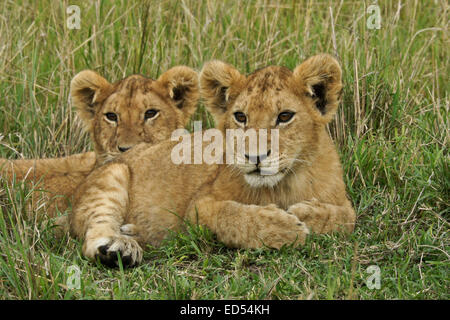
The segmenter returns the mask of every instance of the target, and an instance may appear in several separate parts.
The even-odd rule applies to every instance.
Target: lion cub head
[[[198,81],[198,74],[193,70],[184,66],[178,66],[167,71],[156,80],[149,79],[139,75],[133,75],[112,84],[94,71],[86,70],[77,74],[71,82],[71,96],[78,114],[84,123],[91,136],[97,156],[97,161],[103,163],[111,160],[119,154],[126,151],[140,142],[155,143],[168,139],[173,130],[184,127],[196,109],[199,94]]]
[[[267,129],[267,147],[263,153],[251,154],[245,152],[246,163],[232,164],[244,177],[246,182],[253,187],[272,187],[279,183],[285,176],[295,173],[299,166],[307,165],[313,162],[321,143],[321,137],[325,131],[324,127],[332,118],[336,111],[342,87],[341,80],[341,69],[337,61],[329,55],[321,54],[308,59],[298,66],[292,71],[284,67],[272,66],[257,70],[248,76],[241,75],[234,67],[219,61],[211,61],[204,66],[200,76],[200,91],[208,109],[213,114],[218,129],[241,129],[245,131],[249,129]],[[271,151],[271,132],[278,128],[278,152]],[[276,161],[277,171],[263,170],[272,167]]]

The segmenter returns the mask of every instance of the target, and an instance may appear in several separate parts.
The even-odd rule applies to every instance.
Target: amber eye
[[[291,120],[295,113],[290,111],[284,111],[279,114],[277,120],[277,124],[281,123],[285,123]]]
[[[246,115],[242,112],[236,112],[235,111],[234,116],[236,120],[237,121],[241,123],[245,123],[247,120],[247,119]]]
[[[106,118],[111,121],[116,122],[117,122],[117,118],[118,119],[116,114],[111,112],[107,112],[109,113],[105,113]]]
[[[144,116],[145,120],[150,119],[156,116],[159,112],[159,111],[160,110],[150,109],[146,111]]]

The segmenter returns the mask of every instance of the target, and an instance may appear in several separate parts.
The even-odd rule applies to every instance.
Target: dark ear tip
[[[305,89],[307,95],[313,99],[316,109],[325,117],[324,119],[330,120],[337,107],[342,86],[342,70],[340,64],[336,58],[329,54],[323,53],[308,58],[293,70],[294,79],[298,84],[302,83]]]

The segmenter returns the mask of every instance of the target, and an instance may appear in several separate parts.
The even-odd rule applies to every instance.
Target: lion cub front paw
[[[296,217],[273,205],[270,205],[259,209],[251,222],[253,224],[254,236],[250,238],[249,245],[251,247],[258,247],[265,246],[278,249],[285,245],[292,245],[297,246],[305,243],[306,238],[309,233],[307,226]]]
[[[318,201],[314,199],[310,201],[305,201],[295,204],[288,208],[288,212],[294,215],[308,226],[313,233],[331,233],[337,231],[352,231],[354,224],[348,223],[346,220],[348,212],[348,208],[346,207],[332,205],[318,202]]]
[[[111,267],[115,267],[119,266],[118,256],[120,255],[123,267],[132,267],[138,264],[142,261],[142,249],[136,240],[126,235],[116,235],[118,236],[104,237],[92,240],[86,240],[83,248],[83,252],[86,257],[93,260],[99,259],[102,264]]]

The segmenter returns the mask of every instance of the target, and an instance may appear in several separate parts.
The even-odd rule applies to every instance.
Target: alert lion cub
[[[42,182],[41,187],[45,192],[50,204],[48,214],[53,217],[56,207],[61,211],[66,209],[71,198],[78,185],[85,179],[94,168],[108,162],[137,144],[143,142],[154,144],[168,139],[173,130],[184,127],[196,109],[199,95],[198,74],[190,68],[183,66],[176,66],[163,73],[156,81],[140,75],[133,75],[112,84],[94,71],[86,70],[79,73],[72,79],[70,89],[71,98],[78,114],[90,134],[95,151],[61,158],[29,160],[14,160],[0,159],[0,175],[11,180],[13,176],[17,179],[35,183]],[[34,195],[39,195],[37,190]]]
[[[308,59],[292,71],[282,67],[273,66],[258,70],[248,76],[244,76],[231,66],[217,60],[205,64],[200,77],[200,92],[208,109],[215,117],[217,128],[223,132],[229,129],[256,129],[279,130],[279,151],[262,154],[244,154],[250,161],[238,164],[224,164],[224,160],[213,164],[173,164],[170,151],[177,145],[177,141],[167,141],[154,146],[142,144],[110,163],[94,171],[81,186],[76,196],[74,210],[70,217],[71,234],[84,240],[83,253],[88,259],[97,259],[108,265],[116,266],[119,252],[124,265],[133,266],[142,260],[142,247],[147,244],[159,245],[170,230],[181,229],[184,219],[206,226],[217,235],[218,239],[230,247],[255,248],[264,246],[279,248],[286,244],[302,244],[310,231],[320,233],[339,231],[352,232],[355,221],[355,213],[346,195],[343,174],[337,153],[325,127],[335,114],[342,87],[340,66],[332,56],[322,54]],[[270,174],[262,172],[278,160],[280,169]]]

